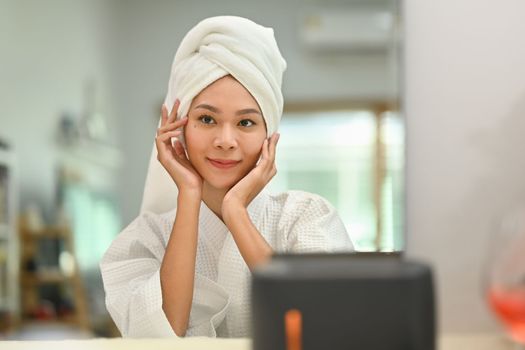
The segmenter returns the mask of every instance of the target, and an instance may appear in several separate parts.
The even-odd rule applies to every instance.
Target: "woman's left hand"
[[[223,200],[222,207],[222,214],[223,218],[229,214],[233,214],[240,208],[246,208],[252,200],[256,197],[272,178],[276,175],[277,171],[275,163],[276,146],[280,135],[275,132],[271,137],[264,140],[262,147],[261,158],[258,164],[243,178],[227,192]]]

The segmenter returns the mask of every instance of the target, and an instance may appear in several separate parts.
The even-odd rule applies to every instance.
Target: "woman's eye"
[[[239,125],[243,126],[244,127],[249,127],[255,125],[255,124],[252,120],[246,119],[239,121]]]
[[[205,115],[203,117],[202,115],[199,119],[202,123],[207,124],[212,124],[214,123],[214,119],[212,117]]]

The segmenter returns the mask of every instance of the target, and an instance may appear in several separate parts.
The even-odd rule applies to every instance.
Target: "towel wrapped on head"
[[[283,72],[286,68],[286,63],[279,50],[274,37],[273,29],[264,27],[245,18],[232,16],[219,16],[205,19],[189,31],[183,39],[174,57],[165,102],[166,106],[170,112],[176,99],[180,100],[177,118],[181,118],[187,115],[192,101],[201,91],[215,81],[227,75],[231,75],[247,89],[257,102],[266,124],[267,135],[270,136],[277,131],[283,108],[283,99],[281,89]],[[141,211],[163,212],[175,208],[177,193],[173,181],[156,158],[157,151],[153,146],[145,187]]]
[[[247,89],[258,103],[266,123],[268,137],[276,131],[282,114],[283,100],[281,90],[282,76],[287,64],[281,55],[274,37],[273,29],[264,27],[245,18],[230,16],[220,16],[206,19],[202,21],[189,31],[182,41],[174,59],[165,103],[169,111],[178,97],[180,101],[179,117],[185,116],[194,97],[209,85],[218,79],[227,75],[231,75]]]

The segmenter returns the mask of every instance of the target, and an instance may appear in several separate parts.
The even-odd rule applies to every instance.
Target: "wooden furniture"
[[[87,304],[85,293],[77,262],[75,258],[74,246],[71,231],[68,227],[48,226],[37,229],[31,229],[26,220],[21,219],[19,225],[21,246],[20,263],[20,273],[22,322],[63,322],[76,325],[84,330],[89,328]]]

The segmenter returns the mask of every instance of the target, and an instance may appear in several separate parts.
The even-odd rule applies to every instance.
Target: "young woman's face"
[[[188,155],[193,166],[208,184],[217,189],[228,189],[232,187],[250,171],[254,168],[260,156],[262,145],[266,136],[266,126],[257,102],[247,90],[236,80],[230,76],[226,76],[212,83],[197,96],[193,100],[188,113],[188,122],[185,128],[185,137]]]

